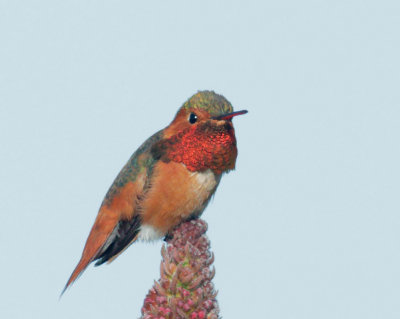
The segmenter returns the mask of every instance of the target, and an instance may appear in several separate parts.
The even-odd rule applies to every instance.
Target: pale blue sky
[[[139,1],[0,1],[0,261],[0,318],[137,318],[144,298],[154,279],[158,279],[161,243],[133,245],[112,264],[96,268],[90,267],[59,302],[58,297],[76,263],[105,192],[133,151],[150,135],[168,124],[181,104],[198,89],[213,89],[231,101],[236,110],[249,109],[249,114],[234,119],[239,151],[237,170],[224,177],[214,199],[202,216],[210,224],[208,233],[215,255],[216,278],[214,279],[223,318],[336,319],[400,318],[400,168],[399,138],[400,134],[400,5],[398,1]]]

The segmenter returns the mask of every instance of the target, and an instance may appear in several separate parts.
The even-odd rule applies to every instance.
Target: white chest
[[[196,183],[193,183],[193,191],[198,192],[199,192],[199,195],[209,195],[209,193],[213,191],[217,185],[218,182],[214,173],[209,169],[203,172],[196,172],[192,173],[191,178],[194,178],[196,181]]]

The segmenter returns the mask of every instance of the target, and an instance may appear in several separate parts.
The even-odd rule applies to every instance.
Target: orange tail
[[[66,290],[83,272],[91,262],[95,260],[98,254],[102,249],[118,223],[119,216],[106,208],[102,207],[100,210],[98,215],[89,235],[84,248],[81,259],[71,275],[61,294],[61,297]]]
[[[69,286],[80,276],[90,263],[93,260],[85,258],[84,257],[83,255],[82,257],[78,264],[71,275],[66,284],[61,294],[61,296],[62,296]]]

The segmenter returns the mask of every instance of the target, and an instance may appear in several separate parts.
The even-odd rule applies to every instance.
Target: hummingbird
[[[182,222],[199,217],[215,192],[223,174],[234,169],[237,156],[236,141],[232,118],[247,113],[245,110],[234,112],[231,103],[224,97],[212,91],[199,91],[187,100],[178,111],[170,124],[147,139],[133,154],[117,176],[105,196],[85,244],[81,258],[66,284],[62,294],[80,276],[90,263],[96,261],[95,266],[111,262],[133,243],[138,240],[151,241],[168,237],[171,231]]]

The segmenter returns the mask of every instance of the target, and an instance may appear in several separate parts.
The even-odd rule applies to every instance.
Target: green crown
[[[204,109],[208,111],[211,116],[216,116],[224,114],[233,112],[233,108],[230,102],[223,96],[216,93],[212,91],[200,91],[191,97],[183,104],[182,108],[188,109],[189,108],[193,108]]]

